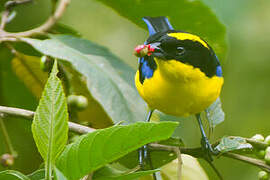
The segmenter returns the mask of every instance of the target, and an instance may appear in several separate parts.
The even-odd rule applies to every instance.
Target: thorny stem
[[[261,168],[268,172],[270,172],[270,166],[265,163],[264,161],[246,156],[233,153],[224,153],[217,156],[221,156],[228,157],[230,158],[242,161]],[[0,107],[0,114],[4,114],[5,116],[9,116],[20,117],[25,119],[32,120],[34,115],[34,112],[32,111],[16,108],[1,106]],[[69,127],[69,130],[76,133],[80,134],[84,134],[93,132],[96,130],[95,129],[75,123],[71,122],[68,123]],[[203,157],[203,153],[201,148],[188,148],[180,147],[181,153],[190,155],[198,158]],[[178,147],[172,146],[163,145],[154,143],[149,144],[149,146],[154,149],[159,150],[164,150],[168,151],[175,152],[176,148],[178,149]]]

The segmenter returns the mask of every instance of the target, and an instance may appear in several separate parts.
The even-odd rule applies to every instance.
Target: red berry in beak
[[[135,47],[134,51],[134,55],[138,57],[143,57],[147,55],[149,56],[153,53],[155,49],[149,44],[150,45],[139,45]]]

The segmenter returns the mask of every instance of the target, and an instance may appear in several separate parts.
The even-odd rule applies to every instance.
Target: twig
[[[90,173],[90,174],[83,177],[82,180],[92,180],[93,174],[94,173]]]
[[[8,17],[9,15],[9,11],[4,11],[2,14],[1,23],[0,27],[1,31],[4,29],[7,22]]]
[[[28,3],[32,2],[32,0],[15,0],[11,1],[7,1],[5,4],[5,10],[2,15],[0,29],[2,31],[4,30],[5,26],[8,22],[9,17],[7,17],[11,14],[10,13],[15,6]]]
[[[226,153],[221,156],[223,156],[231,158],[245,162],[250,164],[255,165],[263,169],[268,172],[270,172],[270,166],[265,163],[264,161],[257,159],[241,155],[233,153]]]
[[[63,14],[66,9],[66,8],[70,1],[68,0],[60,0],[59,4],[53,15],[49,17],[45,23],[38,27],[27,31],[19,32],[15,33],[7,32],[3,30],[0,33],[0,42],[10,38],[14,38],[17,39],[21,37],[28,37],[33,36],[38,34],[42,34],[48,31],[60,18]]]
[[[175,152],[177,156],[178,160],[178,179],[181,180],[182,178],[182,166],[183,164],[181,154],[180,148],[175,148]]]
[[[32,120],[34,116],[34,112],[32,111],[16,108],[15,108],[0,106],[0,113],[2,113],[6,115],[16,117],[20,117],[25,119]],[[84,134],[93,132],[95,129],[85,126],[76,123],[70,122],[68,122],[69,129],[73,132],[80,134]]]
[[[257,159],[241,155],[233,153],[225,153],[217,155],[227,157],[245,162],[259,167],[264,169],[268,172],[270,172],[270,166],[265,163],[264,161]],[[183,154],[187,154],[198,158],[203,157],[202,151],[201,148],[184,148],[180,147],[180,149]],[[157,143],[152,143],[148,145],[157,150],[164,150],[174,152],[173,147],[175,146],[171,146],[156,144]]]
[[[1,112],[0,114],[0,127],[3,134],[4,139],[7,147],[8,148],[8,152],[14,157],[18,156],[17,155],[17,154],[13,147],[7,131],[6,128],[6,127],[2,118],[4,116]]]
[[[259,167],[264,169],[268,172],[270,172],[270,166],[265,163],[264,161],[249,157],[233,153],[224,153],[219,156],[221,156],[228,157],[234,159],[242,161]],[[34,112],[32,111],[16,108],[1,106],[0,107],[0,115],[1,113],[5,115],[10,116],[20,117],[25,119],[32,120],[34,116]],[[74,132],[80,134],[90,133],[95,131],[95,129],[75,123],[71,122],[69,122],[69,129]],[[180,147],[181,153],[186,154],[188,154],[194,157],[199,157],[197,158],[203,157],[203,152],[201,148],[188,148]],[[149,146],[152,148],[159,150],[164,150],[174,152],[178,155],[176,151],[179,147],[163,145],[154,143],[150,143]],[[180,159],[179,160],[182,162]]]
[[[178,163],[178,180],[181,180],[182,178],[182,161],[180,148],[175,146],[162,145],[160,144],[153,143],[149,145],[152,146],[150,147],[156,148],[160,150],[172,151],[173,152],[177,155]]]

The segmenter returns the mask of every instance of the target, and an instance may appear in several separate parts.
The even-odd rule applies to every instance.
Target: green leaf
[[[54,39],[41,40],[25,38],[21,39],[30,44],[39,51],[50,56],[71,62],[75,69],[86,77],[87,86],[92,95],[103,107],[106,112],[115,123],[123,121],[128,123],[145,120],[145,104],[138,94],[134,87],[133,78],[134,74],[134,70],[125,64],[106,49],[89,41],[71,36],[52,36]]]
[[[214,128],[217,125],[223,122],[225,118],[225,113],[223,111],[221,106],[222,106],[220,99],[221,98],[217,98],[217,100],[205,110],[206,113],[206,117],[210,125],[210,128]]]
[[[58,168],[54,167],[54,176],[55,180],[67,180],[67,179]]]
[[[201,1],[197,0],[156,0],[149,0],[145,1],[141,0],[97,0],[116,10],[119,14],[128,19],[142,28],[147,29],[146,24],[142,21],[142,17],[147,16],[167,16],[169,19],[173,27],[177,30],[181,30],[192,33],[198,35],[207,41],[215,51],[220,59],[224,60],[227,47],[226,46],[226,34],[224,25],[219,21],[214,13],[205,5]]]
[[[223,153],[231,151],[240,150],[245,150],[252,149],[252,145],[248,143],[247,143],[245,139],[241,137],[223,137],[220,142],[216,147],[217,150]]]
[[[3,180],[31,180],[28,177],[20,172],[13,170],[4,170],[6,171],[1,171],[0,174],[0,179]]]
[[[57,76],[58,71],[57,66],[57,61],[55,61],[52,71],[43,91],[42,96],[36,111],[32,125],[32,130],[34,139],[38,149],[41,155],[45,162],[46,179],[52,175],[52,169],[56,159],[60,154],[64,148],[67,141],[68,135],[68,115],[66,102],[64,92],[62,87],[61,82]]]
[[[126,126],[120,125],[114,126],[109,128],[98,130],[92,133],[88,134],[82,136],[72,144],[68,145],[57,161],[57,166],[60,171],[70,180],[75,180],[80,178],[100,168],[109,163],[114,161],[130,152],[135,150],[145,144],[156,141],[163,140],[169,138],[178,124],[174,122],[148,123],[139,122],[134,124]]]
[[[28,177],[32,180],[40,180],[45,178],[45,170],[43,169],[39,169],[28,175]]]

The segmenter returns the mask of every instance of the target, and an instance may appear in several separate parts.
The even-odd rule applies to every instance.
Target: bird
[[[218,153],[212,147],[203,128],[201,117],[201,113],[205,111],[220,95],[224,80],[221,65],[214,51],[206,41],[197,35],[174,29],[166,16],[158,17],[144,17],[143,20],[148,27],[149,35],[148,39],[141,45],[136,46],[133,53],[139,58],[138,67],[135,77],[135,85],[140,95],[147,104],[149,109],[147,114],[146,121],[149,122],[154,111],[158,110],[166,114],[180,117],[195,116],[199,125],[201,133],[201,146],[207,160],[212,161],[212,155]],[[147,144],[139,150],[139,164],[143,167],[148,157]]]

